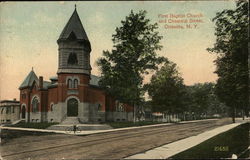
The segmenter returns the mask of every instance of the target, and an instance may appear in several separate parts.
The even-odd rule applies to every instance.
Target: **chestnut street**
[[[18,138],[12,139],[2,144],[0,148],[0,152],[3,159],[9,160],[30,158],[31,159],[60,159],[64,158],[79,159],[85,159],[94,158],[98,159],[103,158],[123,158],[147,151],[160,146],[185,138],[196,135],[223,125],[230,124],[232,120],[228,118],[226,119],[199,121],[195,122],[174,124],[130,129],[121,130],[110,132],[79,136],[73,135],[57,134],[37,136],[25,136]]]

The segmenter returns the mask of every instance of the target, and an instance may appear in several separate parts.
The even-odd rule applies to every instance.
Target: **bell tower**
[[[59,48],[59,59],[58,72],[57,70],[58,75],[61,74],[84,74],[90,76],[91,72],[90,59],[91,46],[88,38],[77,12],[76,7],[72,15],[63,30],[58,40],[57,41]]]
[[[78,114],[77,110],[81,111],[80,103],[88,101],[87,98],[87,93],[91,75],[90,56],[91,49],[91,45],[82,24],[77,12],[76,7],[73,13],[67,23],[60,35],[57,41],[58,45],[59,59],[57,75],[58,73],[58,101],[64,103],[64,106],[70,106],[71,101],[73,96],[74,101],[79,103],[78,108],[76,105],[74,115]]]

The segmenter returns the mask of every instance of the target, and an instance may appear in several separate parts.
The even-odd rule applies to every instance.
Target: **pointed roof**
[[[63,30],[58,40],[65,39],[69,38],[69,37],[71,34],[73,32],[77,39],[80,40],[84,40],[89,41],[86,33],[84,29],[80,19],[77,12],[76,7],[73,13]]]
[[[27,87],[31,87],[34,81],[38,82],[38,79],[34,71],[33,72],[33,68],[32,70],[27,76],[20,86],[19,89],[21,89]]]

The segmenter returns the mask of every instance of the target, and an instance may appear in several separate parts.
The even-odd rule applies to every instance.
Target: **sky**
[[[234,1],[134,1],[102,1],[77,1],[68,2],[58,1],[56,2],[0,2],[0,100],[11,99],[15,98],[19,101],[19,92],[18,88],[33,67],[35,73],[39,76],[43,76],[45,80],[49,80],[49,78],[56,75],[58,64],[58,46],[56,42],[60,34],[73,12],[76,4],[78,13],[89,39],[92,47],[91,58],[92,74],[97,75],[101,75],[95,61],[102,56],[103,50],[111,50],[113,45],[111,40],[112,36],[115,32],[115,28],[121,26],[121,21],[127,17],[132,9],[135,13],[142,9],[147,11],[146,17],[153,23],[159,23],[158,31],[163,38],[160,43],[164,48],[160,51],[156,51],[160,56],[164,56],[176,63],[186,85],[192,85],[196,83],[215,82],[217,77],[214,72],[216,68],[213,62],[216,58],[215,54],[208,53],[206,49],[213,46],[216,38],[214,34],[215,25],[212,20],[216,13],[226,9],[234,9],[235,5]],[[146,77],[145,82],[149,82],[150,77]],[[188,24],[193,28],[187,28]]]

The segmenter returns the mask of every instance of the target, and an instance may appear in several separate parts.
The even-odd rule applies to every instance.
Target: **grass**
[[[249,125],[250,123],[246,123],[241,125],[226,132],[220,134],[204,142],[185,151],[171,157],[173,159],[196,159],[215,158],[231,158],[233,153],[237,155],[237,156],[249,146]],[[248,153],[244,154],[237,158],[247,158],[249,155],[249,150]]]
[[[56,133],[47,132],[29,131],[13,130],[5,129],[1,129],[1,135],[0,133],[1,140],[1,142],[2,140],[1,145],[9,141],[10,141],[15,138],[19,138],[25,136],[36,136],[49,135],[54,134]]]
[[[182,121],[177,122],[175,121],[164,122],[152,121],[142,121],[134,122],[130,122],[124,121],[126,122],[105,122],[105,124],[107,124],[114,128],[121,128],[132,127],[141,126],[152,125],[156,124],[171,123],[178,123]],[[188,121],[193,121],[191,120],[185,120]],[[208,117],[207,119],[209,119]],[[212,119],[211,117],[210,119]],[[196,120],[198,120],[197,118]]]
[[[130,127],[141,126],[150,125],[157,124],[161,124],[164,122],[159,122],[145,121],[141,121],[139,122],[134,122],[136,123],[132,122],[109,122],[105,123],[107,124],[114,128],[121,128]]]
[[[17,130],[1,129],[1,133],[0,135],[2,140],[2,144],[12,139],[17,138],[24,136],[39,136],[44,135],[55,134],[53,133],[44,132],[32,131],[25,131]],[[14,127],[27,128],[44,129],[45,129],[52,125],[59,124],[57,123],[48,123],[44,122],[40,123],[29,123],[21,122],[14,125],[8,125],[8,127]]]
[[[45,122],[37,123],[31,123],[21,122],[14,125],[11,125],[11,127],[15,127],[26,128],[30,128],[41,129],[45,129],[51,126],[51,125],[55,125],[59,123],[49,123]]]

